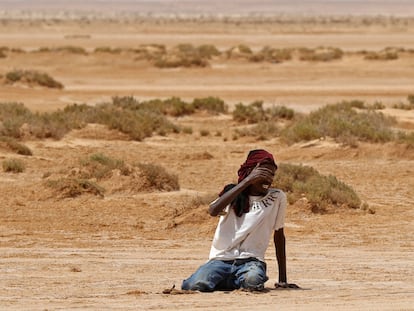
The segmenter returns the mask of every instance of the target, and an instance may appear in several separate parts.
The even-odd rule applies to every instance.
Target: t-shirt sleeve
[[[282,191],[280,191],[278,197],[279,195],[279,200],[275,201],[280,205],[278,205],[278,209],[275,222],[274,228],[273,228],[275,231],[280,229],[284,227],[285,217],[287,205],[287,199],[286,194]]]

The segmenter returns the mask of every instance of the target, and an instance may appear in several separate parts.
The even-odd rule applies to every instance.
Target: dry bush
[[[240,129],[236,129],[235,132],[239,137],[249,136],[252,137],[256,137],[257,140],[264,140],[271,139],[271,138],[279,136],[281,131],[280,127],[273,121],[262,121],[251,127]]]
[[[249,124],[261,122],[274,121],[281,119],[292,120],[295,115],[294,110],[291,109],[284,106],[272,106],[271,108],[263,109],[263,101],[256,101],[248,105],[245,105],[241,103],[237,104],[233,112],[233,119],[238,122],[248,123]]]
[[[261,51],[250,56],[249,59],[250,61],[257,62],[266,61],[272,63],[279,63],[284,61],[291,60],[292,58],[293,49],[276,49],[268,46],[264,46]]]
[[[289,202],[292,204],[300,200],[306,200],[311,211],[321,213],[327,212],[333,207],[338,207],[361,208],[361,200],[352,188],[339,180],[333,175],[326,176],[320,175],[318,171],[311,167],[307,166],[280,163],[273,185],[277,188],[283,189],[287,193]]]
[[[61,198],[74,197],[88,193],[103,197],[107,191],[109,194],[123,192],[134,193],[138,192],[159,191],[172,191],[179,190],[178,176],[168,173],[162,166],[151,164],[146,164],[128,165],[122,160],[113,158],[101,153],[97,153],[85,158],[79,160],[79,167],[73,167],[66,172],[61,172],[57,175],[50,173],[45,176],[47,179],[44,184],[48,187],[54,189],[57,196]]]
[[[41,47],[37,50],[33,51],[35,53],[59,53],[59,52],[63,53],[76,54],[82,55],[86,55],[88,54],[86,50],[82,47],[72,46],[64,46],[60,47],[56,47],[52,48],[46,47]]]
[[[2,163],[3,170],[4,172],[19,173],[23,172],[25,169],[25,165],[23,161],[19,159],[5,159]]]
[[[39,72],[34,70],[14,70],[5,74],[6,82],[12,84],[17,82],[21,82],[27,84],[31,86],[33,85],[37,85],[45,87],[61,89],[65,86],[51,77],[46,73]]]
[[[377,143],[380,142],[386,142],[396,139],[391,126],[396,123],[395,118],[387,117],[380,112],[370,110],[359,112],[354,108],[356,103],[359,106],[360,102],[344,102],[334,105],[328,105],[317,110],[298,120],[282,132],[283,139],[289,144],[305,140],[309,140],[318,139],[327,136],[334,138],[337,141],[346,144],[353,138],[364,141]]]
[[[406,110],[410,110],[414,109],[414,95],[408,95],[407,97],[408,103],[401,103],[403,102],[393,105],[393,108]]]
[[[382,61],[395,60],[399,58],[398,52],[394,51],[386,50],[386,49],[379,52],[368,52],[364,57],[364,59],[369,60],[378,60]]]
[[[82,159],[80,163],[83,169],[80,172],[81,177],[85,179],[89,179],[94,178],[98,180],[105,178],[111,177],[114,170],[118,170],[121,175],[127,176],[131,174],[132,170],[121,160],[112,158],[101,153],[92,154],[92,155],[85,159]]]
[[[216,97],[208,96],[210,97],[202,98],[195,98],[192,103],[192,107],[196,110],[202,110],[207,111],[214,114],[222,113],[226,113],[228,111],[228,107],[223,100],[217,97]]]
[[[249,59],[252,57],[253,53],[251,49],[247,45],[241,44],[240,45],[233,47],[226,51],[227,58],[234,59]]]
[[[205,45],[201,45],[198,47],[197,48],[199,56],[203,58],[204,59],[211,59],[216,56],[220,56],[221,54],[221,53],[214,45],[210,44],[203,44]]]
[[[298,50],[299,54],[299,59],[303,61],[320,61],[324,62],[341,59],[343,55],[343,51],[342,50],[338,48],[328,47],[319,47],[315,49],[302,48]]]
[[[9,137],[1,136],[0,137],[0,147],[3,142],[5,144],[7,148],[17,153],[17,154],[30,156],[33,154],[29,147],[28,147],[25,145],[20,143],[14,139]]]
[[[145,180],[143,188],[148,190],[171,191],[175,191],[180,189],[179,183],[177,175],[168,173],[164,168],[158,165],[141,163],[138,163],[137,166],[141,172],[142,176]]]
[[[101,187],[96,183],[86,179],[68,177],[66,178],[62,178],[55,180],[50,180],[46,181],[46,186],[47,186],[55,190],[57,196],[61,198],[73,198],[87,193],[102,197],[104,196],[105,189]]]
[[[104,46],[106,47],[98,47],[94,49],[94,53],[102,53],[115,54],[119,54],[123,51],[122,50],[121,48],[114,48],[108,47]]]

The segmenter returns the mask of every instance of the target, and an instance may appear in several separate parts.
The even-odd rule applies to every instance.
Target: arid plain
[[[174,124],[192,129],[192,133],[176,133],[133,141],[117,131],[95,124],[68,133],[61,140],[25,138],[22,142],[33,151],[33,156],[19,156],[4,148],[0,149],[0,160],[17,157],[25,162],[26,170],[18,174],[0,172],[0,309],[5,310],[248,310],[413,310],[414,300],[414,196],[414,150],[397,143],[361,143],[356,147],[347,147],[328,139],[286,145],[277,137],[261,141],[251,137],[235,137],[235,130],[243,126],[232,119],[231,113],[216,115],[198,114],[170,119]],[[187,101],[208,96],[221,97],[232,110],[236,104],[262,100],[265,106],[283,105],[305,114],[325,105],[347,100],[359,99],[371,104],[378,102],[385,104],[384,114],[396,117],[398,130],[414,131],[414,110],[395,109],[394,105],[405,101],[414,91],[414,22],[409,19],[402,21],[387,19],[365,24],[359,20],[273,23],[169,20],[120,21],[94,20],[4,20],[0,28],[0,46],[10,48],[0,60],[0,72],[3,80],[7,72],[17,69],[44,71],[65,86],[62,90],[23,84],[0,83],[0,102],[20,102],[33,111],[50,112],[74,103],[94,105],[110,100],[114,96],[133,96],[139,100],[177,96]],[[274,153],[278,162],[309,165],[326,175],[331,174],[353,187],[370,209],[342,209],[326,214],[314,214],[299,203],[289,207],[286,222],[288,269],[288,279],[301,286],[303,290],[274,290],[271,285],[278,279],[273,246],[269,247],[267,257],[269,279],[266,293],[230,292],[165,295],[162,290],[176,286],[206,260],[217,219],[208,216],[203,198],[216,195],[223,185],[235,179],[237,170],[249,149],[264,148]],[[74,169],[81,158],[100,153],[131,163],[144,162],[160,165],[179,177],[180,191],[132,193],[119,175],[111,177],[104,186],[109,190],[103,197],[86,194],[73,198],[59,198],[44,185],[44,176]],[[248,60],[244,57],[215,57],[204,67],[159,68],[146,59],[138,58],[133,49],[152,44],[162,44],[169,50],[180,44],[211,44],[223,52],[241,44],[248,46],[254,53],[266,46],[277,48],[316,48],[321,46],[339,48],[344,52],[341,58],[328,61],[305,61],[297,57],[278,63]],[[379,52],[388,47],[401,48],[396,60],[366,60],[364,52]],[[120,53],[96,52],[99,47],[120,48]],[[82,47],[87,53],[75,53],[59,47]],[[126,188],[111,192],[121,184]]]

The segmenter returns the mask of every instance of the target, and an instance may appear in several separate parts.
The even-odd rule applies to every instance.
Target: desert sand
[[[60,140],[25,139],[24,143],[33,151],[33,157],[19,156],[0,148],[0,160],[18,156],[27,165],[25,172],[17,174],[0,172],[0,310],[334,310],[414,310],[414,196],[414,151],[394,143],[380,144],[361,143],[357,148],[344,147],[329,139],[286,146],[276,138],[260,141],[247,137],[232,139],[233,131],[240,125],[233,121],[230,114],[214,115],[197,114],[173,119],[177,125],[193,127],[193,134],[155,135],[142,141],[127,140],[120,133],[92,124],[81,130],[72,131]],[[379,51],[389,46],[414,49],[413,28],[376,25],[365,28],[361,26],[320,24],[299,31],[298,24],[277,26],[267,23],[254,25],[186,22],[156,23],[152,21],[120,23],[95,20],[91,22],[14,20],[3,23],[0,29],[0,46],[24,50],[0,59],[0,75],[17,68],[44,71],[65,85],[62,90],[23,85],[0,84],[0,102],[21,102],[35,112],[53,111],[74,103],[98,104],[115,96],[133,96],[139,99],[178,97],[188,100],[208,96],[219,96],[232,108],[235,104],[263,100],[265,105],[282,104],[303,113],[344,100],[359,99],[369,103],[382,102],[386,107],[383,112],[398,118],[397,128],[414,130],[414,110],[395,109],[392,105],[406,100],[407,95],[414,93],[414,54],[407,53],[395,60],[369,61],[351,51]],[[225,183],[234,181],[237,169],[252,148],[264,148],[274,153],[277,162],[310,165],[323,174],[332,174],[353,187],[361,198],[370,207],[369,211],[344,209],[329,214],[314,214],[297,204],[289,206],[286,222],[288,280],[301,286],[303,290],[276,290],[272,288],[278,277],[273,245],[268,246],[267,258],[269,279],[265,293],[225,292],[164,295],[163,290],[177,286],[206,260],[217,219],[207,216],[207,205],[199,198],[214,197]],[[148,162],[160,165],[179,177],[180,191],[132,193],[128,190],[107,194],[102,198],[90,194],[64,199],[55,196],[43,184],[44,176],[74,167],[79,158],[98,152],[129,162]],[[143,44],[165,44],[168,48],[181,43],[214,44],[222,51],[243,43],[256,50],[268,45],[275,47],[337,47],[349,53],[340,59],[328,62],[308,62],[295,59],[277,64],[220,59],[203,68],[157,68],[147,61],[134,59],[133,55],[126,53],[119,55],[92,53],[97,47],[134,48]],[[46,53],[32,52],[40,47],[79,46],[91,53],[83,55],[61,52]],[[201,130],[210,131],[211,135],[200,135]]]

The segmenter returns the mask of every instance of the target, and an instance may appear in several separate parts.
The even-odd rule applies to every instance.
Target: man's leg
[[[196,272],[187,279],[183,281],[182,286],[182,290],[196,290],[204,292],[210,292],[215,290],[217,285],[227,278],[230,277],[232,265],[223,262],[219,260],[210,260],[205,264],[199,267]]]
[[[266,275],[266,265],[263,261],[255,260],[254,261],[250,261],[246,263],[239,266],[235,274],[236,278],[235,282],[237,287],[250,290],[257,290],[259,291],[264,289],[264,283],[269,279]]]

